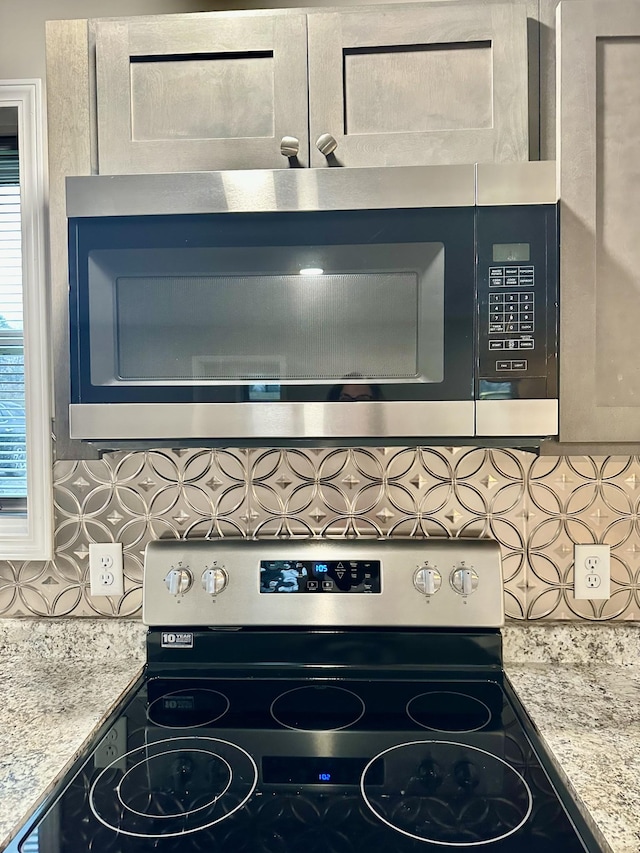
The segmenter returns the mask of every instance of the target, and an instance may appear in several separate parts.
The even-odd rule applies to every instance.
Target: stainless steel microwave
[[[70,272],[71,436],[112,448],[124,443],[260,444],[397,443],[543,437],[557,434],[558,222],[554,163],[226,172],[67,178]]]

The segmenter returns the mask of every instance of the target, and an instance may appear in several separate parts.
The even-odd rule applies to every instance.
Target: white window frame
[[[53,555],[53,517],[51,423],[51,384],[47,314],[45,221],[45,195],[46,177],[42,88],[41,80],[0,80],[0,107],[18,107],[18,137],[20,180],[24,330],[24,356],[27,470],[27,514],[0,516],[0,560],[50,560]]]

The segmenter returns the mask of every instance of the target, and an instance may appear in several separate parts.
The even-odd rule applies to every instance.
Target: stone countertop
[[[521,625],[510,623],[504,630],[505,666],[510,679],[557,763],[613,853],[639,853],[640,845],[640,625],[587,625],[583,624]],[[0,619],[0,687],[3,703],[0,719],[0,851],[4,848],[76,756],[98,725],[104,720],[128,685],[138,676],[144,661],[144,627],[136,621],[79,619],[55,620]]]
[[[640,664],[605,664],[512,663],[505,665],[508,677],[550,751],[558,767],[583,805],[591,823],[615,853],[638,853],[640,849],[640,691]]]
[[[144,628],[139,622],[128,623],[103,620],[6,620],[0,620],[0,694],[2,701],[0,716],[0,851],[4,848],[79,753],[85,741],[110,712],[123,692],[139,674],[144,662]]]
[[[640,666],[640,623],[578,623],[528,624],[508,623],[503,630],[505,670],[513,686],[547,746],[556,765],[578,798],[596,831],[615,853],[640,853]]]

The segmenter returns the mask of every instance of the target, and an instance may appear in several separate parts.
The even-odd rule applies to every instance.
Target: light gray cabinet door
[[[409,165],[528,160],[527,22],[525,4],[486,4],[428,3],[312,14],[308,21],[311,160],[313,166]],[[329,159],[316,148],[316,140],[327,133],[338,143]]]
[[[634,0],[562,2],[558,9],[558,151],[560,175],[561,217],[560,441],[566,442],[640,442],[640,3]]]
[[[305,14],[229,14],[160,16],[156,19],[96,21],[96,76],[99,173],[106,174],[288,167],[289,161],[280,151],[282,137],[296,137],[300,144],[300,165],[308,165],[306,34]]]

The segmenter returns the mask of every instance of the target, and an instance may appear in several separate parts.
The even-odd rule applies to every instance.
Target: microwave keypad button
[[[504,271],[507,277],[512,276],[518,276],[519,268],[517,267],[506,267]]]
[[[503,371],[512,369],[511,364],[512,366],[512,361],[496,361],[496,371]]]
[[[502,350],[508,350],[510,351],[523,349],[532,350],[535,348],[535,343],[534,339],[504,339],[502,340],[493,340],[489,341],[488,349],[491,351]],[[521,367],[519,369],[527,369]]]
[[[513,322],[514,323],[506,323],[504,331],[512,333],[515,332],[520,331],[519,326],[521,324],[517,323]]]
[[[533,294],[529,293],[521,293],[519,300],[520,304],[533,305],[534,301]]]
[[[504,302],[504,296],[501,294],[490,294],[490,303],[493,305],[498,305],[498,304],[502,305]]]
[[[493,323],[500,323],[503,319],[503,314],[501,313],[492,313],[490,316],[490,322]]]
[[[498,287],[503,287],[505,283],[504,279],[491,276],[489,280],[489,286],[493,288]]]
[[[530,312],[521,312],[520,315],[520,320],[523,321],[533,321],[533,314]]]
[[[521,266],[519,269],[519,273],[521,277],[524,276],[531,276],[533,279],[534,273],[534,266]]]
[[[527,370],[527,366],[528,364],[527,360],[513,360],[511,363],[513,370]]]
[[[505,294],[505,299],[507,303],[515,303],[519,302],[519,294],[515,293],[509,293]]]
[[[534,284],[534,278],[531,276],[520,276],[519,282],[520,286],[533,286]]]
[[[534,323],[532,322],[521,322],[523,323],[519,323],[520,327],[519,331],[524,332],[533,332],[534,330]]]
[[[490,278],[498,277],[503,279],[504,275],[504,267],[489,267],[489,274]]]
[[[490,323],[489,328],[489,333],[504,333],[505,327],[503,323]]]
[[[505,278],[505,286],[518,286],[519,282],[519,280],[517,276],[511,276]]]

